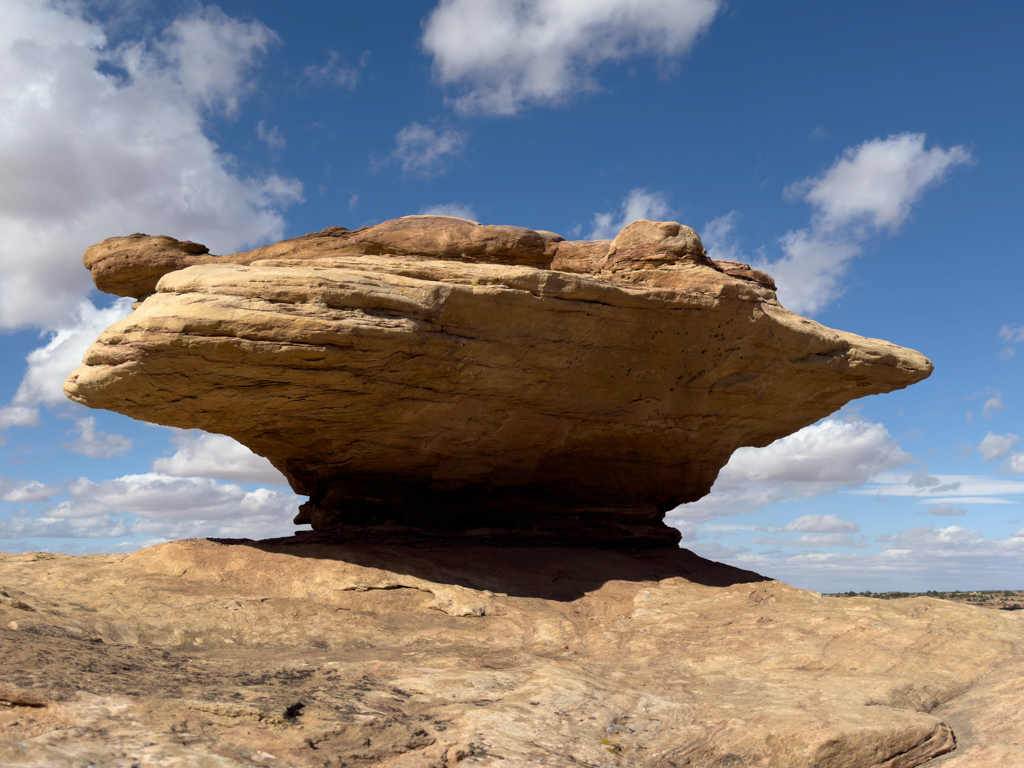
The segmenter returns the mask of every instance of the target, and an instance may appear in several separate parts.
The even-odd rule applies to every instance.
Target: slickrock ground
[[[309,501],[298,519],[321,531],[336,523],[399,523],[458,530],[479,526],[529,529],[553,527],[561,538],[648,536],[656,546],[676,541],[661,521],[664,511],[704,496],[736,447],[764,446],[833,412],[854,398],[900,389],[927,377],[933,366],[923,355],[887,342],[829,329],[785,310],[776,299],[772,278],[736,262],[713,262],[692,229],[673,222],[634,221],[612,241],[570,242],[553,233],[433,216],[414,215],[353,232],[336,227],[241,254],[211,256],[198,244],[141,235],[109,239],[89,249],[84,259],[100,289],[141,299],[132,315],[105,331],[64,386],[71,400],[160,424],[228,434],[273,462]]]
[[[310,766],[569,768],[645,767],[908,768],[926,763],[951,768],[1024,766],[1024,615],[924,599],[826,598],[670,548],[631,553],[547,547],[512,548],[448,545],[328,544],[315,533],[269,542],[191,540],[161,545],[126,556],[0,555],[0,765],[39,768],[212,768]]]

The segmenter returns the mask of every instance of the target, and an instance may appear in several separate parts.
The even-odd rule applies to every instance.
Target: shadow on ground
[[[611,581],[648,582],[679,577],[704,586],[725,587],[737,584],[763,582],[769,579],[756,573],[706,559],[679,547],[659,547],[635,551],[581,546],[509,546],[457,538],[391,543],[381,538],[369,542],[352,538],[341,541],[335,536],[313,532],[300,532],[291,537],[263,540],[213,540],[223,544],[241,545],[269,553],[287,554],[295,557],[340,561],[412,576],[436,583],[453,584],[477,590],[486,590],[511,596],[563,601],[575,600]]]

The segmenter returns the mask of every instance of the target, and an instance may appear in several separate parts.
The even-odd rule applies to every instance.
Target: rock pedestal
[[[432,216],[413,216],[352,232],[336,227],[241,254],[212,256],[199,244],[141,235],[105,240],[84,256],[100,289],[139,300],[131,316],[105,330],[64,386],[71,400],[160,424],[227,434],[267,458],[309,499],[296,520],[320,530],[336,525],[428,530],[515,529],[521,535],[643,545],[673,540],[674,533],[659,522],[664,511],[705,495],[731,454],[741,446],[764,446],[832,413],[854,398],[900,389],[927,377],[933,367],[922,354],[881,341],[829,329],[782,308],[770,277],[739,263],[710,260],[693,229],[670,222],[634,221],[612,241],[569,242],[552,233]]]

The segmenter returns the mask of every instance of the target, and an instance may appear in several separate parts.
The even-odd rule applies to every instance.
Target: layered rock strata
[[[554,233],[417,215],[352,232],[337,227],[232,256],[212,256],[199,244],[143,235],[109,239],[87,250],[84,261],[101,290],[139,299],[131,316],[106,329],[65,384],[66,395],[80,403],[156,423],[229,435],[271,461],[309,501],[297,519],[319,529],[340,524],[449,529],[510,528],[560,536],[569,531],[636,544],[646,537],[657,543],[674,534],[659,523],[664,511],[705,495],[731,454],[740,446],[764,446],[839,409],[852,398],[900,389],[929,376],[931,365],[922,354],[885,342],[829,329],[782,308],[770,277],[741,263],[710,260],[693,229],[670,222],[635,221],[610,241],[569,242]]]

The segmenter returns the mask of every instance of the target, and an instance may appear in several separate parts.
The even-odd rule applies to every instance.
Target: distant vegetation
[[[942,592],[933,590],[916,593],[895,591],[874,593],[870,591],[858,592],[850,591],[842,593],[832,593],[827,595],[833,597],[866,597],[880,599],[894,599],[918,597],[929,597],[985,607],[1007,610],[1024,610],[1024,590],[998,590]]]

